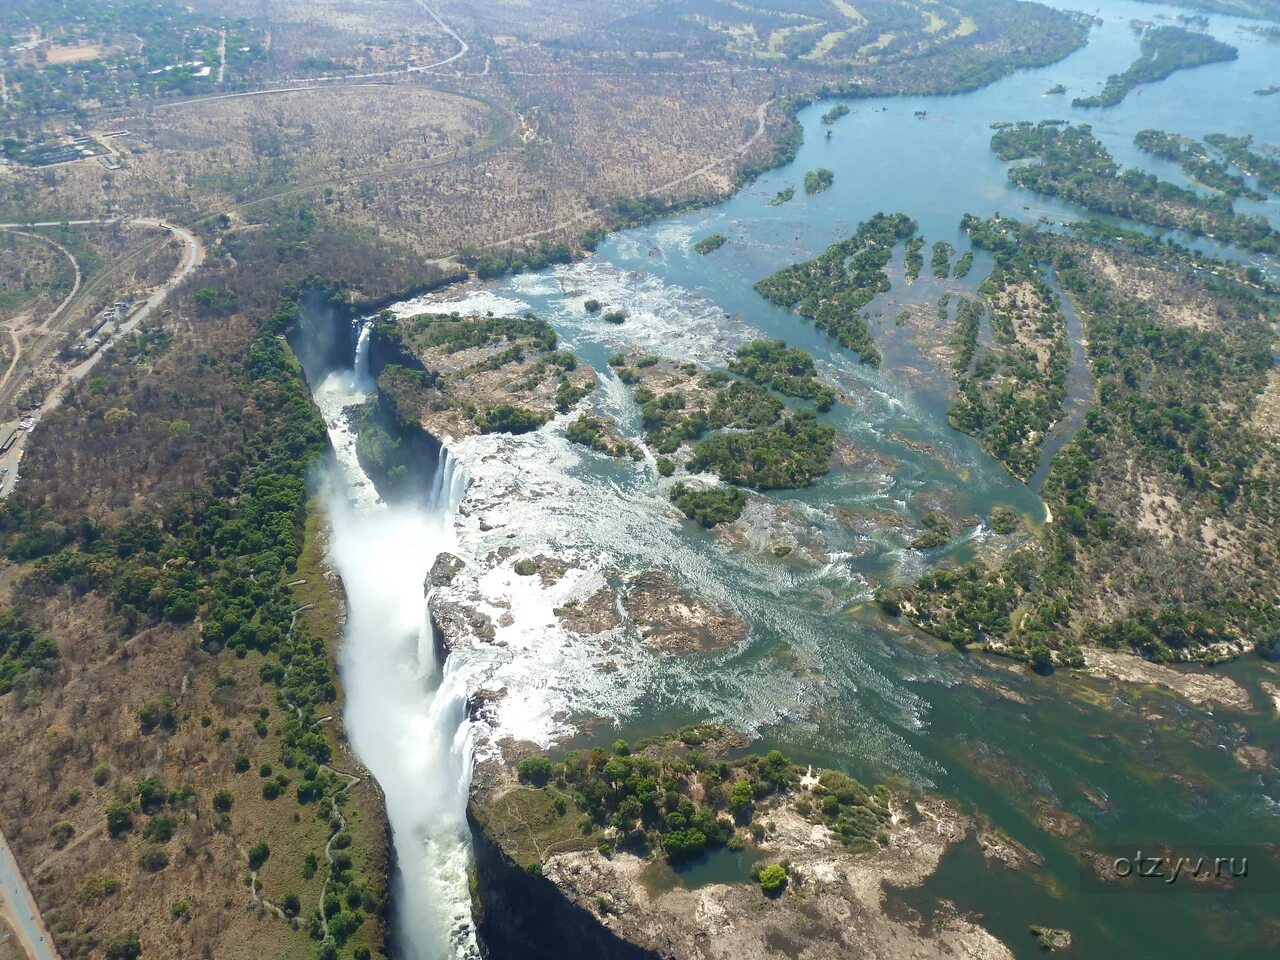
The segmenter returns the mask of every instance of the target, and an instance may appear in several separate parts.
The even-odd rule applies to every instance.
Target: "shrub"
[[[95,785],[100,787],[106,784],[109,776],[109,767],[105,764],[99,764],[94,769],[92,777]]]
[[[284,895],[281,902],[281,908],[287,917],[295,917],[301,912],[301,905],[299,897],[294,893],[291,892]]]
[[[51,839],[55,847],[60,848],[66,845],[71,839],[75,832],[75,828],[71,822],[64,819],[55,823],[51,829]]]
[[[248,850],[248,861],[251,869],[257,870],[266,862],[270,855],[269,847],[265,841],[258,841]]]
[[[106,814],[107,831],[112,838],[118,838],[131,829],[133,825],[131,808],[127,805],[120,802],[114,802],[107,807]]]
[[[151,817],[144,830],[144,839],[154,843],[167,843],[173,836],[177,828],[177,822],[173,817],[166,814],[158,814]]]
[[[249,768],[251,764],[248,756],[244,754],[239,754],[234,761],[234,768],[236,772],[241,773],[246,772]]]
[[[584,308],[588,313],[598,313],[602,309],[602,305],[599,300],[593,298],[585,301]]]
[[[215,810],[221,813],[227,813],[232,809],[233,801],[233,796],[227,789],[221,789],[215,793],[213,800],[213,805]]]
[[[138,865],[143,869],[153,873],[157,872],[165,868],[169,862],[169,854],[164,847],[156,845],[150,845],[143,848],[138,855]]]
[[[766,895],[776,896],[784,889],[788,881],[786,868],[779,864],[772,864],[763,868],[759,874],[759,883],[762,890]]]
[[[185,899],[180,899],[172,904],[170,912],[171,918],[177,920],[185,920],[189,918],[191,910],[189,901]]]
[[[142,949],[139,936],[135,930],[123,933],[117,934],[107,939],[103,945],[103,953],[105,960],[138,960],[142,955]]]

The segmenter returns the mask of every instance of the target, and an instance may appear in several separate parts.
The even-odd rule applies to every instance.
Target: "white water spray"
[[[343,579],[349,609],[340,664],[346,700],[344,720],[352,745],[384,791],[399,869],[394,881],[396,956],[402,960],[451,960],[478,957],[471,916],[467,873],[471,851],[465,811],[472,760],[472,732],[467,716],[465,678],[439,662],[424,594],[424,580],[438,553],[453,546],[452,524],[466,479],[446,453],[418,504],[393,505],[382,501],[358,460],[351,410],[367,401],[375,386],[369,370],[369,328],[362,324],[356,328],[353,367],[330,373],[314,391],[336,453],[337,467],[325,488],[331,526],[330,559]]]

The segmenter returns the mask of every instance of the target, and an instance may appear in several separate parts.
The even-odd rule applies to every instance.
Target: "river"
[[[1058,118],[1089,122],[1118,160],[1185,184],[1180,169],[1137,152],[1131,138],[1145,126],[1196,136],[1215,131],[1280,141],[1279,100],[1252,93],[1279,80],[1277,47],[1242,29],[1248,22],[1212,15],[1209,31],[1239,47],[1239,60],[1178,73],[1103,110],[1072,109],[1070,98],[1091,93],[1139,52],[1129,21],[1185,12],[1150,4],[1110,0],[1072,5],[1103,17],[1086,47],[1056,65],[1017,74],[969,95],[855,100],[826,140],[820,103],[801,112],[807,137],[798,157],[719,206],[612,236],[586,261],[397,305],[401,315],[428,309],[518,314],[530,309],[554,324],[565,344],[598,369],[604,387],[593,402],[636,435],[638,410],[605,361],[616,350],[636,347],[667,356],[723,365],[734,346],[758,336],[780,337],[809,351],[846,396],[825,418],[877,457],[834,472],[811,489],[769,496],[814,545],[810,563],[757,548],[774,516],[748,511],[756,536],[737,549],[672,517],[653,465],[610,462],[564,440],[563,419],[527,436],[468,438],[425,478],[420,503],[393,507],[380,503],[355,460],[346,409],[373,389],[356,368],[331,372],[315,390],[337,450],[333,553],[353,606],[342,663],[353,745],[386,790],[401,871],[396,890],[402,957],[464,956],[475,950],[466,919],[464,800],[473,741],[462,707],[467,690],[506,687],[492,735],[564,744],[639,737],[707,717],[730,723],[800,761],[835,766],[867,781],[897,777],[955,798],[1044,859],[1029,874],[987,866],[974,843],[958,847],[928,884],[901,904],[927,914],[937,896],[976,912],[1020,957],[1040,954],[1027,924],[1067,927],[1076,935],[1076,955],[1100,958],[1273,950],[1280,907],[1263,897],[1084,894],[1074,849],[1078,843],[1277,842],[1280,838],[1280,770],[1246,770],[1231,757],[1236,746],[1280,742],[1280,725],[1268,706],[1241,713],[1192,706],[1154,688],[1120,685],[1074,674],[1034,675],[1011,663],[954,651],[901,633],[868,604],[874,587],[989,548],[991,508],[1009,506],[1035,525],[1046,519],[1039,498],[945,421],[946,396],[911,338],[893,334],[893,318],[908,305],[931,310],[942,292],[972,293],[991,264],[981,252],[964,281],[893,278],[893,290],[872,304],[887,360],[879,372],[862,366],[809,325],[761,300],[751,284],[783,265],[815,255],[878,210],[909,213],[927,239],[969,248],[957,225],[963,212],[1065,221],[1083,212],[1015,189],[988,146],[991,122]],[[602,650],[563,634],[535,584],[492,583],[512,598],[516,619],[505,655],[459,653],[441,671],[423,617],[422,575],[440,548],[474,559],[512,545],[528,553],[579,558],[594,570],[662,568],[694,592],[737,609],[753,627],[748,642],[718,655],[671,659],[637,649]],[[966,520],[955,545],[926,554],[908,547],[902,530],[938,506]],[[832,190],[772,207],[768,200],[819,165],[836,171]],[[1263,705],[1259,660],[1221,667]],[[582,309],[588,296],[629,312],[627,323],[614,327]],[[692,242],[717,231],[731,241],[709,257],[693,253]],[[1088,392],[1076,343],[1073,397]],[[1054,818],[1073,825],[1074,838],[1045,828]],[[1276,201],[1240,207],[1277,216]],[[611,718],[604,730],[581,720]],[[583,669],[610,660],[616,670]],[[1043,95],[1060,82],[1066,96]]]

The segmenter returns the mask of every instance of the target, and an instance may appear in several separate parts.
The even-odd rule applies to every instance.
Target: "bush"
[[[105,960],[138,960],[142,955],[142,949],[139,936],[135,930],[129,932],[117,934],[107,939],[103,945],[103,953]]]
[[[221,789],[215,793],[213,800],[213,805],[215,810],[221,813],[227,813],[231,810],[233,803],[233,796],[227,789]]]
[[[92,777],[94,785],[101,787],[106,784],[109,776],[109,767],[105,764],[99,764],[94,769]]]
[[[766,895],[776,896],[784,889],[788,881],[788,875],[785,867],[779,864],[772,864],[760,870],[759,883],[762,890]]]
[[[250,759],[247,755],[241,754],[236,757],[234,764],[234,768],[236,772],[241,773],[245,772],[249,769],[251,764]]]
[[[106,814],[107,831],[112,838],[118,838],[129,831],[133,825],[131,808],[127,805],[120,802],[114,802],[107,807]]]
[[[597,313],[601,311],[602,305],[599,300],[592,298],[585,301],[584,308],[588,313]]]
[[[675,464],[669,457],[657,457],[656,464],[659,475],[663,477],[671,477],[674,473],[676,468]]]
[[[177,920],[184,920],[189,918],[191,910],[189,901],[185,899],[180,899],[172,904],[170,912],[171,918]]]
[[[265,841],[258,841],[248,850],[248,861],[251,869],[257,870],[266,862],[270,855],[269,847]]]
[[[64,819],[55,823],[51,829],[51,839],[54,846],[59,849],[66,845],[71,839],[75,832],[74,825],[69,821]]]
[[[627,320],[627,313],[622,310],[612,310],[605,313],[602,318],[605,322],[615,325],[621,325]]]
[[[175,834],[177,827],[177,823],[174,817],[164,814],[158,814],[151,817],[144,830],[144,839],[154,843],[167,843]]]
[[[298,916],[301,910],[301,903],[299,897],[294,893],[291,892],[284,895],[281,902],[281,908],[285,915],[290,918]]]
[[[151,845],[143,848],[138,855],[138,865],[146,871],[154,873],[163,869],[169,864],[169,854],[163,846]]]

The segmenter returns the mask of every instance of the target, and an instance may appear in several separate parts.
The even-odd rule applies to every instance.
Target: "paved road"
[[[9,923],[30,960],[61,960],[13,855],[4,837],[0,833],[0,916]]]

